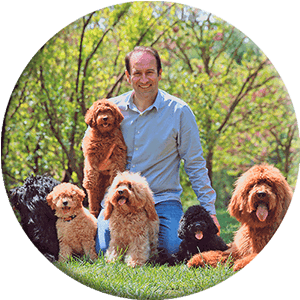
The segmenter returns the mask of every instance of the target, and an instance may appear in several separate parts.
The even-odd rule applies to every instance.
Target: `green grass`
[[[88,260],[75,258],[66,263],[54,263],[57,267],[71,277],[85,285],[101,292],[125,298],[138,299],[164,299],[180,297],[191,294],[196,293],[211,287],[223,281],[234,274],[229,265],[220,265],[216,268],[189,268],[184,264],[172,267],[147,264],[141,267],[133,268],[129,267],[122,262],[106,263],[104,257],[101,255],[95,263],[90,263]],[[233,233],[238,227],[237,221],[231,218],[226,211],[219,210],[217,214],[222,229],[221,234],[222,238],[228,243],[232,240]]]

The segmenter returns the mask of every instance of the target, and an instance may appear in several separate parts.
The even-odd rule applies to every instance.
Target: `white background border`
[[[29,61],[42,45],[48,41],[52,36],[75,20],[95,10],[126,1],[102,1],[54,0],[50,1],[17,0],[13,1],[2,1],[0,5],[1,11],[0,26],[1,38],[0,57],[1,61],[0,116],[2,125],[9,98],[19,77]],[[300,109],[299,88],[300,83],[299,42],[299,2],[291,0],[281,1],[254,0],[250,1],[232,0],[199,0],[195,1],[183,0],[178,2],[205,10],[221,18],[236,27],[255,42],[258,46],[269,58],[284,81],[294,105],[299,120]],[[0,255],[2,276],[1,281],[1,298],[12,298],[27,297],[31,299],[65,299],[96,298],[113,299],[113,297],[91,289],[70,278],[50,264],[39,252],[28,239],[17,222],[11,209],[5,191],[1,174],[0,189],[2,200],[2,215],[0,219],[1,237]],[[284,221],[275,235],[267,246],[251,264],[237,274],[220,284],[203,292],[186,297],[191,300],[201,297],[208,299],[268,299],[273,298],[299,299],[299,283],[300,255],[298,222],[300,209],[299,200],[299,182],[292,203]]]

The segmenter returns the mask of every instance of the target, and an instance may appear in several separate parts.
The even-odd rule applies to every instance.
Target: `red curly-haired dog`
[[[108,262],[116,260],[119,256],[124,255],[124,259],[128,266],[133,267],[143,265],[151,256],[156,254],[158,241],[159,219],[155,209],[152,192],[145,178],[138,173],[133,173],[126,171],[116,176],[105,198],[105,202],[104,219],[109,221],[110,236],[111,236],[109,247],[106,253],[106,258]]]
[[[245,266],[262,250],[272,237],[281,223],[290,203],[293,194],[291,189],[283,176],[277,168],[267,164],[262,164],[253,166],[239,178],[228,208],[230,215],[236,218],[242,225],[235,235],[234,240],[229,249],[223,252],[217,251],[210,251],[195,255],[188,262],[189,267],[205,266],[205,264],[209,264],[214,267],[220,262],[225,262],[231,254],[234,264],[233,268],[235,272]]]
[[[47,202],[54,211],[58,218],[56,222],[57,234],[59,242],[59,256],[58,261],[61,262],[66,260],[74,254],[82,255],[86,255],[92,260],[97,260],[97,255],[95,249],[95,238],[97,227],[97,220],[90,212],[81,205],[85,197],[84,191],[70,183],[61,183],[55,187],[51,193],[46,198]]]
[[[99,215],[100,209],[100,204],[107,188],[112,182],[118,171],[122,172],[125,170],[127,149],[125,143],[120,127],[121,122],[124,118],[118,107],[110,101],[105,99],[101,99],[93,103],[93,104],[85,116],[85,121],[90,128],[88,130],[83,140],[82,146],[85,159],[84,168],[84,175],[83,186],[87,191],[89,203],[89,208],[92,214],[96,217]]]

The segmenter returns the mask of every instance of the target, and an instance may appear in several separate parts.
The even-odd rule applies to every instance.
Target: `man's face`
[[[131,74],[128,73],[127,70],[125,71],[127,78],[127,80],[131,85],[135,91],[138,97],[151,97],[155,98],[158,92],[158,83],[161,79],[161,74],[162,70],[161,69],[158,75],[157,66],[155,57],[151,53],[145,52],[136,52],[132,54],[130,61],[130,68]]]

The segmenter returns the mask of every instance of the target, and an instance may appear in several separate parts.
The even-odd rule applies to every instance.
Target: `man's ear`
[[[162,68],[161,68],[158,75],[159,81],[161,80]]]
[[[130,85],[131,83],[131,77],[127,70],[125,70],[125,72],[127,79],[127,81]]]

